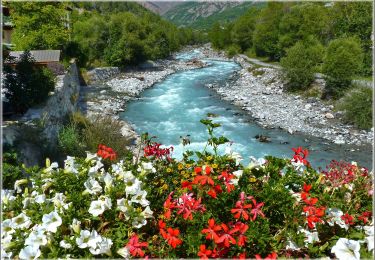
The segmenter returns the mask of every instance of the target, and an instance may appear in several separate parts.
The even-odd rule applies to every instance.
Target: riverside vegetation
[[[47,159],[45,168],[26,169],[29,175],[7,180],[2,193],[2,226],[1,255],[6,258],[100,258],[209,258],[261,258],[275,259],[279,257],[295,258],[300,257],[318,258],[327,256],[348,259],[371,258],[373,253],[373,220],[372,215],[373,173],[355,164],[334,161],[324,170],[317,171],[310,167],[307,149],[295,148],[290,159],[280,159],[272,157],[253,159],[247,167],[241,164],[242,157],[228,146],[224,155],[215,153],[220,145],[228,145],[225,136],[215,137],[214,132],[220,125],[206,119],[200,121],[206,125],[209,135],[208,144],[215,151],[185,152],[182,160],[171,159],[172,147],[163,147],[145,134],[138,152],[121,157],[111,148],[100,144],[96,153],[87,153],[86,157],[67,157],[63,168]]]

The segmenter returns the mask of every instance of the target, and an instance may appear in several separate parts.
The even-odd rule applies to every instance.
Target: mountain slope
[[[229,22],[234,20],[246,12],[250,7],[264,5],[264,4],[252,2],[242,2],[239,1],[235,2],[187,2],[173,7],[162,16],[179,26],[183,26],[195,28],[200,29],[208,29],[216,22],[222,23]]]
[[[169,11],[171,9],[179,5],[183,4],[183,2],[169,2],[163,1],[161,2],[157,1],[143,1],[138,3],[147,9],[151,11],[160,15],[162,15]]]

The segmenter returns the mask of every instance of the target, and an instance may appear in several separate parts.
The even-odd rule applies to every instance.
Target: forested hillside
[[[136,64],[148,59],[155,59],[167,57],[172,52],[178,50],[181,46],[199,41],[198,34],[189,29],[179,29],[174,25],[136,3],[128,2],[76,2],[72,3],[64,2],[36,2],[22,3],[12,2],[10,6],[12,11],[12,19],[16,27],[13,40],[16,50],[37,49],[62,49],[65,59],[72,57],[77,58],[81,66],[99,66],[103,65],[122,66]]]
[[[189,2],[175,6],[162,16],[179,26],[184,27],[188,27],[200,29],[210,29],[215,22],[218,21],[221,23],[225,23],[230,22],[241,16],[243,14],[252,6],[263,6],[263,3],[254,3],[252,1],[248,2]]]

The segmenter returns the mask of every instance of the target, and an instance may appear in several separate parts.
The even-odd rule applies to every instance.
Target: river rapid
[[[203,61],[210,65],[204,68],[181,71],[170,75],[160,82],[141,93],[139,99],[133,100],[128,103],[125,111],[120,114],[120,118],[130,122],[139,134],[147,132],[152,136],[157,136],[157,141],[166,146],[174,146],[173,158],[181,158],[183,152],[187,150],[200,151],[204,149],[208,136],[205,126],[200,123],[200,119],[206,118],[208,113],[212,113],[218,116],[212,118],[214,122],[220,123],[222,127],[215,129],[217,135],[225,135],[231,142],[231,148],[242,155],[245,163],[249,163],[249,156],[262,157],[269,155],[285,158],[291,158],[293,154],[291,148],[301,146],[308,149],[310,153],[308,158],[314,168],[324,167],[333,159],[337,160],[356,161],[367,168],[372,166],[372,155],[365,151],[353,151],[350,146],[330,144],[325,140],[297,134],[292,135],[279,129],[266,129],[259,126],[244,111],[228,102],[223,100],[212,90],[204,86],[208,84],[217,84],[224,85],[230,83],[234,73],[240,69],[239,65],[232,61],[207,59]],[[189,60],[199,53],[192,51],[178,55],[176,59]],[[190,135],[191,144],[183,147],[181,143],[180,136]],[[272,142],[260,142],[254,137],[258,135],[268,136]],[[223,153],[226,145],[222,145],[220,152]]]

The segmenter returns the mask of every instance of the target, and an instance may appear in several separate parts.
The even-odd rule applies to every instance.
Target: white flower
[[[23,213],[22,213],[17,216],[13,218],[12,219],[12,228],[17,229],[21,229],[28,228],[32,223],[29,217]]]
[[[74,232],[78,234],[79,232],[80,234],[80,228],[81,222],[74,218],[71,225],[70,226],[73,230]]]
[[[1,258],[4,259],[13,259],[12,256],[13,253],[11,252],[6,252],[2,246],[1,249]]]
[[[349,226],[341,219],[341,216],[343,216],[343,212],[339,209],[335,208],[329,208],[326,210],[327,222],[330,226],[334,226],[334,224],[336,224],[345,229],[348,230]]]
[[[105,196],[101,196],[97,201],[93,201],[91,202],[90,207],[88,211],[90,213],[94,216],[97,216],[101,214],[107,209],[111,209],[112,206],[111,199]]]
[[[110,256],[111,256],[111,249],[110,251],[112,244],[113,244],[111,239],[104,238],[99,236],[101,240],[97,240],[95,244],[89,248],[90,251],[93,255],[106,254]]]
[[[20,186],[24,184],[27,184],[28,182],[28,180],[26,179],[20,179],[22,180],[17,180],[14,184],[14,188],[16,191],[16,193],[21,193],[22,191],[21,187]]]
[[[138,167],[137,171],[142,173],[146,172],[150,172],[155,173],[156,171],[156,170],[153,166],[151,162],[143,162],[142,161],[141,166]]]
[[[305,241],[304,239],[305,245],[306,247],[307,245],[308,244],[313,244],[314,242],[318,242],[320,241],[318,236],[318,232],[311,232],[300,227],[298,233],[303,233],[305,236]]]
[[[91,161],[95,159],[96,160],[101,159],[96,155],[98,154],[94,153],[86,152],[87,154],[85,161],[87,162]]]
[[[360,247],[360,243],[357,241],[353,240],[349,240],[345,238],[340,238],[337,242],[335,246],[332,247],[331,252],[332,253],[334,253],[337,258],[340,259],[350,260],[353,259],[359,260],[360,258],[360,251],[359,253]]]
[[[9,234],[13,234],[15,231],[12,226],[12,221],[11,219],[7,219],[5,220],[1,223],[1,227],[2,235]]]
[[[130,259],[130,253],[127,247],[122,247],[124,248],[120,248],[117,252],[117,254],[121,255],[122,257],[126,259]]]
[[[113,177],[108,173],[106,173],[103,178],[103,180],[105,184],[105,190],[108,191],[110,190],[113,185]]]
[[[14,192],[14,190],[3,190],[2,188],[1,193],[1,200],[3,205],[7,205],[10,201],[14,201],[16,198],[17,197],[13,196]]]
[[[300,250],[300,246],[299,248],[296,243],[291,240],[288,239],[286,245],[286,250]]]
[[[227,157],[234,159],[236,161],[236,165],[240,165],[239,164],[243,159],[241,155],[239,153],[232,151],[230,146],[227,146],[225,149],[225,154],[229,156]]]
[[[149,205],[149,201],[146,198],[147,192],[143,190],[141,191],[140,191],[131,198],[130,203],[138,203],[142,205],[144,207],[148,206]]]
[[[141,186],[142,182],[137,179],[135,179],[133,184],[130,184],[132,185],[126,187],[125,190],[127,195],[133,195],[139,193],[141,190]]]
[[[127,171],[125,172],[124,172],[122,176],[121,176],[124,181],[124,182],[128,183],[129,182],[133,183],[135,181],[135,177],[132,173],[131,171]]]
[[[84,185],[86,188],[87,189],[83,192],[89,192],[87,193],[92,194],[96,195],[102,193],[102,188],[99,183],[99,182],[92,178],[89,178],[84,184]]]
[[[31,204],[35,202],[35,199],[30,197],[27,197],[22,201],[23,205],[23,209],[25,209]]]
[[[57,212],[54,211],[48,214],[44,214],[42,218],[43,225],[46,229],[48,231],[54,233],[57,231],[57,227],[58,227],[62,224],[62,220],[60,216],[59,216]]]
[[[32,245],[43,246],[47,244],[47,239],[46,235],[45,235],[43,230],[39,230],[37,231],[33,231],[30,233],[28,238],[26,238],[25,243],[25,245]]]
[[[238,171],[234,171],[233,174],[238,178],[236,179],[240,179],[243,174],[243,170],[236,170]]]
[[[368,251],[370,251],[374,249],[374,226],[364,226],[363,228],[367,237],[365,237],[365,241],[367,244]]]
[[[19,256],[20,259],[37,259],[41,254],[41,250],[40,252],[39,246],[33,245],[28,245],[20,251]]]
[[[130,217],[126,214],[129,210],[129,206],[128,203],[126,199],[122,198],[122,199],[117,200],[117,208],[124,213],[125,213],[125,217],[127,221],[129,218]]]
[[[76,244],[79,246],[77,247],[84,249],[82,248],[87,248],[88,246],[88,242],[90,239],[91,234],[90,231],[86,230],[81,230],[80,235],[80,237],[78,238],[76,238]]]
[[[79,172],[78,173],[78,168],[81,166],[75,162],[75,157],[67,156],[67,158],[64,162],[64,170],[67,172],[72,172],[70,173],[78,174]]]
[[[143,216],[146,218],[152,218],[153,216],[153,210],[152,212],[149,206],[147,206],[141,214]]]
[[[100,175],[97,173],[101,172],[98,170],[102,169],[103,171],[102,167],[104,166],[102,162],[99,159],[94,166],[90,167],[89,172],[88,170],[88,175],[92,177]]]
[[[46,199],[46,198],[45,194],[40,194],[35,197],[35,202],[39,204],[45,203]]]
[[[57,162],[53,162],[50,166],[44,169],[43,172],[48,174],[49,173],[50,173],[54,170],[58,168],[58,164]]]
[[[235,178],[233,179],[232,179],[228,182],[231,184],[235,186],[239,185],[238,184],[239,179]]]
[[[90,233],[90,237],[88,242],[87,243],[90,248],[96,248],[98,242],[99,244],[102,239],[102,237],[98,234],[96,230],[94,230]]]
[[[291,160],[291,163],[293,167],[294,167],[296,171],[303,173],[305,169],[305,167],[303,166],[305,166],[302,161],[297,161],[297,162],[293,160]]]
[[[140,217],[135,217],[132,222],[132,226],[139,229],[140,228],[143,226],[145,226],[147,223],[146,219],[142,216],[138,216]]]
[[[256,159],[256,158],[252,156],[248,157],[250,158],[250,162],[248,166],[249,170],[250,169],[256,168],[254,169],[264,168],[264,164],[266,163],[266,160],[263,158]]]
[[[12,237],[13,236],[8,233],[2,233],[1,240],[1,248],[5,250],[6,249],[8,249],[11,245]]]
[[[59,244],[60,246],[61,247],[65,249],[69,249],[72,248],[72,245],[64,240],[61,240]]]
[[[56,193],[54,197],[50,200],[55,204],[53,205],[57,208],[60,208],[64,206],[65,204],[66,196],[62,193]]]

